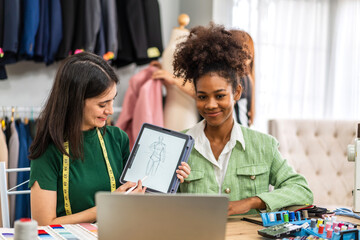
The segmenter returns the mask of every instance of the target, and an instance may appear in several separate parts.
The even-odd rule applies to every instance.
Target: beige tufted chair
[[[275,137],[280,143],[279,149],[284,158],[288,159],[290,165],[292,165],[297,172],[305,176],[314,195],[314,204],[321,206],[344,206],[349,207],[353,206],[352,192],[354,185],[354,174],[355,162],[347,162],[347,144],[353,144],[356,136],[357,125],[358,121],[350,121],[346,120],[342,121],[330,120],[296,120],[274,119],[269,121],[269,133]]]

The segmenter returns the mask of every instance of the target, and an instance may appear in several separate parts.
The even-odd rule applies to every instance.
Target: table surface
[[[259,235],[258,235],[257,231],[264,228],[264,227],[257,224],[248,222],[241,219],[241,217],[235,218],[229,218],[226,227],[226,235],[225,239],[228,240],[249,239],[265,239]],[[260,217],[257,218],[261,221]]]
[[[227,222],[226,229],[226,235],[225,240],[233,240],[262,239],[266,239],[258,234],[257,231],[264,228],[263,226],[250,222],[243,220],[244,217],[249,218],[253,220],[261,221],[261,218],[258,214],[257,216],[253,215],[249,215],[245,216],[241,216],[229,217]],[[342,216],[337,216],[337,221],[345,221],[354,223],[360,225],[360,220],[353,218]],[[0,232],[6,232],[13,231],[13,229],[0,228]],[[94,239],[97,239],[96,234]],[[2,239],[1,235],[0,239]],[[84,238],[87,239],[89,238]]]

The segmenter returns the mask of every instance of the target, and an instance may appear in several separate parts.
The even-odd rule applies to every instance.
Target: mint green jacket
[[[293,170],[282,157],[278,149],[278,143],[272,136],[255,131],[241,126],[241,128],[245,142],[245,151],[238,141],[232,151],[229,161],[221,192],[228,195],[230,201],[234,201],[255,196],[259,197],[265,202],[267,211],[275,211],[286,206],[312,204],[313,202],[313,195],[304,177]],[[191,153],[188,163],[191,168],[191,172],[188,178],[180,186],[180,192],[184,193],[207,194],[218,194],[219,190],[214,171],[213,165],[194,148]],[[274,190],[269,193],[269,184],[274,185]],[[254,209],[247,214],[253,214],[258,212]]]

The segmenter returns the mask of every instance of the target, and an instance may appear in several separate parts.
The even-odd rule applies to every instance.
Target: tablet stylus
[[[133,191],[138,185],[137,183],[134,187],[132,187],[125,192],[125,194],[127,194]],[[142,184],[148,176],[143,176],[145,177],[141,180]]]

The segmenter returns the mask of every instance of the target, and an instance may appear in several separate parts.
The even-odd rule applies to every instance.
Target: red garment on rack
[[[128,134],[130,142],[130,148],[131,150],[143,123],[148,123],[162,127],[164,126],[163,113],[162,93],[161,88],[162,84],[160,80],[155,80],[151,78],[152,74],[159,68],[149,66],[133,76],[129,82],[129,86],[125,95],[122,107],[122,110],[116,123],[116,126],[122,129]]]

